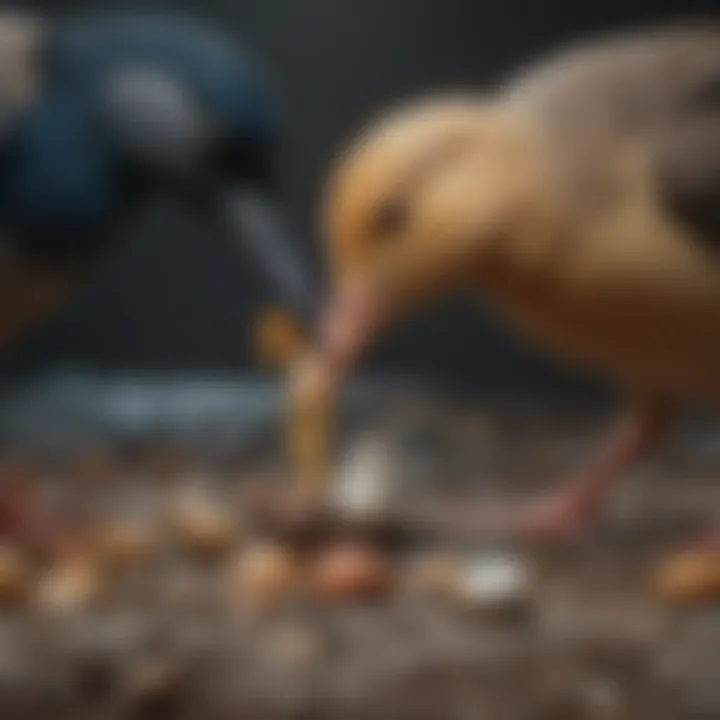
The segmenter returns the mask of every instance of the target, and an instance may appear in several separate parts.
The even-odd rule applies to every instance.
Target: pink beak
[[[333,367],[340,376],[350,373],[384,323],[387,318],[379,292],[374,292],[372,285],[360,281],[346,284],[331,303],[322,328],[322,340],[324,349]]]

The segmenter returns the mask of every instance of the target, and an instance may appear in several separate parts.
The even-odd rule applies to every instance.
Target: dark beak
[[[298,242],[289,229],[280,210],[268,194],[251,188],[235,188],[220,193],[218,200],[223,222],[232,242],[250,261],[252,268],[263,276],[273,298],[297,317],[308,331],[313,331],[316,325],[320,304],[320,293],[307,266],[301,259]]]

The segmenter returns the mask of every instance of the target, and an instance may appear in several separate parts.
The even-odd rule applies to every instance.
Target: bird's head
[[[507,238],[519,218],[527,181],[521,136],[496,105],[461,97],[433,101],[405,108],[375,123],[342,155],[330,181],[325,204],[324,223],[328,239],[333,286],[323,332],[326,353],[336,368],[348,369],[379,332],[399,318],[448,295],[462,293],[470,286],[503,270]]]
[[[122,16],[96,19],[75,25],[65,43],[73,50],[64,54],[64,63],[57,63],[53,73],[61,80],[66,76],[74,86],[99,99],[107,134],[127,177],[143,195],[149,189],[171,191],[188,206],[213,219],[249,255],[286,302],[299,312],[312,313],[315,302],[306,269],[302,267],[277,204],[280,115],[268,79],[241,46],[210,28],[181,17]]]

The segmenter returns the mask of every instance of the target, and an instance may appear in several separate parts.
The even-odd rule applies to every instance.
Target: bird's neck
[[[482,293],[500,297],[537,290],[557,283],[567,264],[569,247],[566,241],[570,232],[559,185],[553,176],[552,167],[540,150],[526,138],[521,138],[523,152],[515,156],[514,170],[507,175],[500,171],[499,184],[507,183],[506,194],[511,199],[494,237],[480,242],[483,248],[473,280],[474,288]]]

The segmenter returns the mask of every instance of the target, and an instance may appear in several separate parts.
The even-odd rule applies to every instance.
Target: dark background
[[[307,242],[306,256],[319,263],[319,246],[313,235],[315,203],[329,158],[371,114],[398,98],[452,86],[480,88],[503,77],[519,63],[566,40],[654,20],[708,15],[718,9],[718,2],[692,2],[685,0],[402,0],[197,0],[190,2],[142,3],[137,8],[184,9],[221,24],[232,34],[247,43],[270,68],[285,107],[287,151],[284,160],[284,198],[291,217]],[[8,370],[42,374],[55,369],[106,372],[193,372],[212,374],[252,370],[248,328],[252,315],[263,303],[262,287],[210,230],[170,207],[162,207],[144,220],[60,319],[46,327],[7,360]],[[499,390],[577,389],[577,379],[516,345],[487,319],[465,308],[444,309],[405,328],[379,348],[369,367]],[[43,3],[14,3],[65,14],[79,8],[132,7],[129,3],[68,2],[49,0]]]

